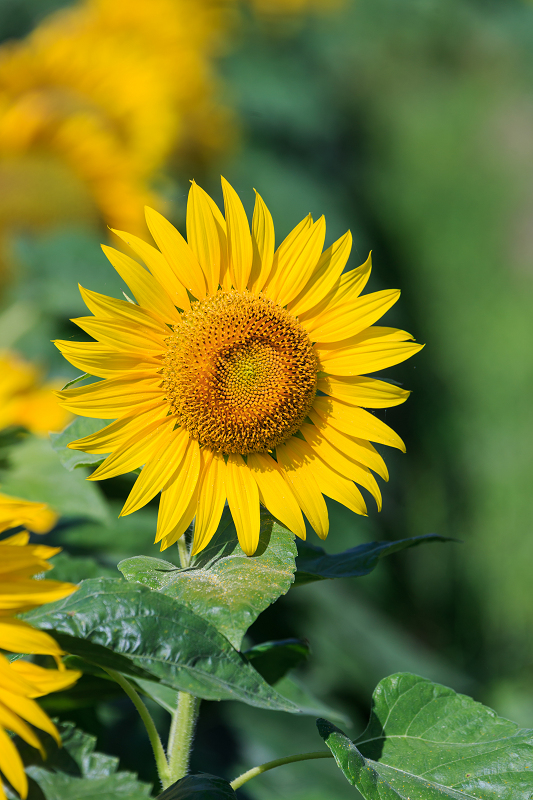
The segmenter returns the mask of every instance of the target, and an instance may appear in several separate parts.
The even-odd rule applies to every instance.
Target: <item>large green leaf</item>
[[[30,779],[30,788],[28,800],[32,800],[44,797],[48,800],[116,800],[141,800],[150,796],[150,786],[138,781],[135,774],[118,770],[118,759],[95,751],[96,738],[77,729],[70,723],[63,723],[58,726],[61,734],[63,747],[59,748],[49,735],[39,733],[47,753],[47,759],[43,761],[38,751],[18,739],[16,743]]]
[[[76,440],[92,434],[109,424],[109,420],[106,421],[98,419],[78,417],[66,427],[63,432],[50,434],[53,449],[57,452],[62,465],[69,471],[84,466],[94,466],[102,462],[105,457],[100,454],[91,454],[76,450],[69,449],[67,445]]]
[[[380,559],[395,552],[427,543],[453,541],[457,540],[435,534],[421,536],[395,541],[368,542],[337,554],[328,554],[321,548],[305,542],[298,541],[298,555],[296,559],[297,572],[295,578],[295,584],[300,585],[319,580],[338,578],[361,577],[370,573],[377,565]]]
[[[226,508],[217,532],[206,549],[199,554],[187,569],[178,569],[169,562],[140,555],[120,562],[119,568],[128,580],[135,580],[179,601],[212,624],[238,649],[244,634],[260,613],[289,589],[294,579],[296,549],[293,535],[266,514],[262,514],[259,546],[254,556],[248,558],[240,548],[230,512]]]
[[[173,688],[210,700],[234,699],[268,709],[298,712],[297,707],[277,694],[216,628],[178,601],[139,584],[126,582],[121,579],[99,578],[83,581],[78,591],[69,597],[30,612],[25,617],[36,627],[67,635],[100,647],[112,653],[121,655],[158,680]],[[65,648],[82,657],[84,652],[75,652],[76,644],[72,642]],[[92,653],[88,659],[100,665]]]
[[[222,778],[204,773],[189,775],[183,778],[164,791],[162,794],[158,795],[157,800],[231,800],[237,796],[227,781]]]
[[[520,729],[516,724],[497,716],[495,712],[466,696],[458,694],[451,689],[409,673],[401,673],[385,678],[374,691],[371,719],[364,734],[354,743],[340,730],[325,720],[317,720],[319,731],[349,782],[358,789],[366,800],[492,800],[526,800],[533,797],[533,730]]]
[[[88,475],[87,471],[79,470],[74,473],[66,472],[48,440],[29,435],[22,443],[9,452],[9,469],[0,471],[0,481],[2,492],[29,500],[48,503],[50,507],[63,516],[74,518],[86,518],[105,522],[108,515],[107,508],[100,490],[96,485],[83,479]]]

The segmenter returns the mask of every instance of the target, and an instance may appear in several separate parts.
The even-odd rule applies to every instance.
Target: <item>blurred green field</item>
[[[293,635],[309,639],[313,657],[299,676],[320,699],[350,712],[353,735],[365,725],[372,688],[386,674],[407,669],[468,693],[524,726],[533,727],[533,413],[533,4],[511,0],[346,0],[339,10],[262,18],[245,7],[214,62],[221,100],[235,115],[233,145],[207,159],[171,158],[157,181],[163,181],[173,220],[183,226],[188,180],[193,178],[220,201],[219,174],[230,180],[251,212],[254,186],[270,206],[280,239],[309,212],[327,217],[327,246],[350,227],[356,244],[348,267],[358,266],[372,249],[374,268],[370,291],[396,285],[404,294],[384,323],[404,327],[427,345],[420,355],[388,373],[414,392],[407,404],[382,414],[407,442],[407,454],[386,452],[391,478],[383,488],[384,510],[361,520],[331,501],[332,527],[325,548],[332,553],[371,539],[400,538],[434,532],[462,540],[395,554],[365,579],[310,585],[294,590],[263,615],[250,631],[252,643]],[[109,234],[93,220],[58,220],[37,232],[20,222],[8,228],[10,275],[4,281],[0,319],[0,341],[68,380],[77,374],[50,345],[50,339],[80,336],[67,320],[83,311],[76,284],[119,297],[123,287],[98,248]],[[0,473],[1,490],[56,503],[69,519],[78,500],[91,519],[78,526],[61,527],[48,537],[74,556],[95,557],[105,571],[126,555],[158,553],[152,541],[157,503],[117,523],[115,512],[129,479],[87,485],[79,472],[65,473],[66,485],[50,465],[46,485],[30,474],[51,456],[44,443],[26,442],[28,451]],[[232,777],[242,768],[294,751],[315,750],[319,743],[311,718],[295,719],[234,704],[205,704],[192,767]],[[120,755],[124,767],[152,780],[149,747],[127,699],[115,693],[95,708],[87,679],[86,703],[80,690],[46,700],[46,707],[98,735],[100,748]],[[270,773],[241,790],[242,799],[331,800],[355,795],[329,761],[310,766],[294,765]],[[60,2],[0,0],[0,36],[22,37]],[[60,556],[57,578],[73,579],[68,559]]]

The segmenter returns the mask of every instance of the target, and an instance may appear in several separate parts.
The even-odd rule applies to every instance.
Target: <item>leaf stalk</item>
[[[240,788],[243,784],[265,772],[283,765],[300,761],[334,757],[330,751],[318,751],[293,755],[270,761],[249,770],[245,772],[233,780],[230,785],[233,790]]]

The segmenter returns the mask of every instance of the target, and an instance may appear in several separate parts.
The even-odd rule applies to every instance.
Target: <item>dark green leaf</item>
[[[51,508],[63,516],[75,518],[87,518],[105,522],[108,515],[107,509],[100,490],[95,484],[84,480],[88,473],[81,470],[71,474],[66,472],[48,440],[30,435],[9,453],[9,468],[0,472],[0,481],[2,492],[29,500],[48,503]]]
[[[118,759],[95,751],[96,738],[82,732],[69,723],[63,723],[58,726],[61,735],[63,747],[59,749],[52,737],[39,733],[46,750],[47,758],[43,761],[38,751],[17,739],[16,744],[26,766],[28,775],[40,787],[40,793],[30,779],[29,800],[44,796],[48,800],[139,800],[150,797],[150,786],[138,781],[135,774],[118,770]]]
[[[243,653],[256,669],[270,685],[274,684],[290,671],[308,658],[310,651],[309,645],[306,641],[295,639],[287,639],[276,641],[264,642],[247,650]]]
[[[211,624],[174,599],[135,583],[128,583],[120,579],[100,578],[83,581],[78,591],[69,597],[28,613],[25,617],[36,627],[77,638],[85,648],[87,642],[115,655],[120,654],[134,666],[147,671],[141,677],[154,677],[172,688],[188,692],[201,698],[214,700],[233,699],[268,709],[298,712],[297,707],[277,694],[252,667]],[[71,641],[65,649],[75,655],[83,655]],[[104,666],[89,653],[88,659]]]
[[[230,800],[237,796],[227,781],[221,778],[205,773],[200,773],[193,775],[189,775],[183,778],[171,786],[158,796],[157,800]]]
[[[395,541],[372,542],[363,544],[340,553],[329,555],[323,549],[305,542],[298,541],[298,555],[296,559],[297,572],[295,578],[295,585],[301,585],[317,580],[353,577],[361,577],[368,574],[376,567],[379,560],[385,556],[404,549],[433,542],[457,541],[434,533],[426,535]]]
[[[287,592],[294,578],[296,548],[293,535],[266,514],[262,514],[260,541],[256,555],[247,557],[239,546],[237,536],[230,512],[226,508],[218,530],[208,547],[193,560],[190,568],[183,570],[166,561],[140,556],[122,561],[118,567],[128,580],[135,580],[179,601],[212,624],[238,649],[244,634],[260,613],[281,595]]]
[[[105,457],[100,454],[89,454],[81,451],[69,449],[67,445],[78,439],[91,435],[109,424],[109,420],[104,420],[82,417],[78,417],[73,421],[60,433],[52,433],[50,437],[53,449],[57,452],[62,465],[69,471],[85,466],[94,466],[102,462]]]
[[[497,716],[495,712],[468,697],[443,686],[409,673],[401,673],[385,678],[374,691],[372,715],[367,729],[355,744],[340,730],[325,720],[317,720],[319,731],[349,782],[358,789],[366,800],[474,800],[515,800],[533,798],[533,730],[520,729],[516,724]]]

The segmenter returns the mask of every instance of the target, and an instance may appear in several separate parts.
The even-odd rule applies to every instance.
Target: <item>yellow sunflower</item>
[[[42,382],[39,370],[32,364],[24,360],[15,353],[7,351],[0,352],[0,429],[12,425],[20,425],[39,435],[47,435],[50,430],[61,430],[70,419],[70,414],[61,408],[51,392],[62,385],[62,381]]]
[[[325,494],[360,514],[366,514],[365,503],[356,483],[371,492],[380,506],[380,492],[372,471],[387,480],[386,464],[370,442],[405,448],[397,433],[364,408],[390,407],[406,401],[409,391],[365,375],[403,361],[421,348],[406,331],[372,325],[398,300],[399,291],[387,290],[360,296],[371,272],[370,256],[362,266],[343,273],[352,245],[349,231],[324,252],[325,220],[306,217],[275,250],[272,216],[257,192],[251,230],[241,201],[229,183],[222,178],[226,218],[213,201],[194,181],[191,185],[186,220],[188,241],[159,213],[146,208],[146,222],[159,249],[127,233],[114,231],[144,262],[148,269],[114,249],[103,246],[106,254],[137,300],[137,304],[80,289],[91,315],[74,320],[95,342],[56,341],[56,346],[73,365],[104,380],[58,393],[63,406],[77,415],[116,420],[98,432],[70,444],[70,448],[109,455],[89,478],[98,481],[144,466],[120,514],[131,514],[161,492],[156,541],[164,549],[178,540],[195,517],[193,555],[204,549],[216,530],[227,499],[243,550],[251,556],[258,546],[260,502],[298,537],[305,538],[303,512],[321,539],[329,533]]]
[[[33,628],[28,623],[16,618],[16,614],[68,596],[77,588],[74,584],[45,580],[34,580],[33,576],[52,568],[48,561],[60,548],[29,544],[29,533],[23,531],[0,541],[0,642],[2,650],[18,653],[52,655],[56,660],[59,670],[49,670],[21,659],[11,662],[0,653],[0,771],[23,799],[29,791],[22,761],[11,738],[6,733],[7,728],[46,756],[32,725],[50,734],[60,743],[59,735],[55,726],[36,702],[35,698],[69,687],[78,679],[81,673],[65,669],[59,659],[63,652],[51,636]],[[32,527],[42,530],[50,526],[51,512],[46,516],[42,505],[0,496],[0,532],[28,521]],[[0,779],[0,800],[6,799]]]

